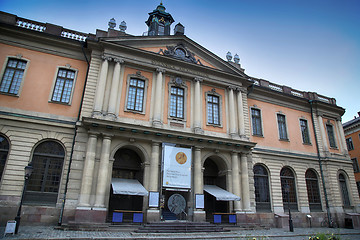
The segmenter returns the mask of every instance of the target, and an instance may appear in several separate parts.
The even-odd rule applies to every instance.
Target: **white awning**
[[[148,192],[138,180],[134,179],[126,179],[116,178],[112,178],[112,182],[111,182],[114,194],[130,195],[143,196],[148,196]]]
[[[240,201],[241,198],[215,185],[204,185],[204,190],[213,196],[216,197],[216,200],[223,201]]]

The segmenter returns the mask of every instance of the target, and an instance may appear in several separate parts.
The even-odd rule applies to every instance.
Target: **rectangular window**
[[[177,87],[171,87],[170,106],[170,117],[180,118],[184,118],[184,89]]]
[[[356,182],[358,193],[360,198],[360,182]]]
[[[358,163],[357,158],[353,158],[352,160],[351,158],[352,162],[354,171],[356,173],[360,172],[359,164]]]
[[[54,89],[51,101],[56,102],[69,104],[70,103],[71,95],[75,78],[75,71],[66,69],[59,69],[58,72]]]
[[[346,141],[347,147],[349,151],[354,149],[354,145],[353,144],[351,136],[350,138],[347,138]]]
[[[310,144],[310,140],[309,133],[308,124],[307,120],[301,119],[300,118],[300,123],[302,138],[304,144]]]
[[[16,95],[18,94],[21,84],[26,66],[27,62],[22,60],[11,58],[10,58],[7,63],[5,71],[0,84],[0,92],[5,93]]]
[[[219,109],[220,111],[219,104],[219,97],[212,95],[208,95],[207,97],[207,101],[208,119],[208,124],[220,125],[220,118]]]
[[[261,118],[261,114],[259,109],[254,109],[252,108],[251,110],[252,126],[253,135],[262,136],[262,129]]]
[[[279,138],[283,140],[288,140],[286,125],[286,122],[285,115],[281,114],[277,114],[278,127],[279,131]]]
[[[335,139],[333,126],[329,124],[326,124],[327,134],[328,132],[329,143],[331,148],[335,148],[337,147],[336,144]]]
[[[145,91],[145,81],[137,79],[130,79],[129,85],[127,105],[127,110],[131,110],[141,112],[143,111],[144,91]]]

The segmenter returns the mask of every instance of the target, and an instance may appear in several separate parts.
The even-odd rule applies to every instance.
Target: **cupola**
[[[149,12],[149,17],[147,21],[145,23],[147,24],[148,28],[148,34],[149,36],[162,35],[170,35],[170,27],[174,20],[170,14],[164,11],[167,9],[164,6],[162,2],[157,6],[157,8],[150,13]]]

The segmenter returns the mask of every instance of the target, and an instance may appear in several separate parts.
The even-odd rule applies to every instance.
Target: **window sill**
[[[5,92],[0,92],[0,94],[8,96],[17,97],[19,97],[19,94],[13,94]]]
[[[49,101],[49,103],[59,104],[62,105],[67,106],[71,106],[71,104],[70,103],[66,103],[54,101]]]
[[[312,145],[311,143],[303,143],[303,145],[309,146],[313,146]]]
[[[253,134],[252,136],[257,137],[264,138],[264,136],[262,135]]]
[[[124,112],[133,113],[134,114],[138,114],[145,115],[145,112],[143,112],[132,110],[124,110]]]
[[[279,141],[286,142],[290,142],[290,140],[288,139],[279,139]]]
[[[221,125],[211,124],[207,123],[207,126],[210,126],[211,128],[211,126],[215,128],[223,128],[223,126]]]

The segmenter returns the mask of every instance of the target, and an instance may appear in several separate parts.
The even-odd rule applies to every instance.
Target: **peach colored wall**
[[[292,109],[256,100],[252,99],[248,99],[249,112],[247,113],[249,114],[251,134],[250,141],[257,142],[257,146],[263,146],[290,150],[297,151],[316,153],[316,145],[312,123],[311,117],[310,113]],[[251,113],[250,108],[255,105],[261,110],[262,121],[263,137],[252,136],[252,132]],[[278,126],[277,121],[277,115],[275,115],[281,111],[286,117],[287,130],[289,141],[279,140]],[[308,123],[311,145],[304,144],[303,145],[299,119],[302,118],[306,119]]]
[[[143,48],[139,48],[146,51],[149,51],[157,53],[161,50],[159,49],[168,49],[165,47],[141,47]],[[215,68],[215,67],[207,62],[203,59],[195,55],[195,59],[198,60],[200,60],[203,65],[213,68]]]
[[[360,163],[360,131],[358,131],[351,134],[345,136],[345,138],[352,138],[352,142],[353,142],[354,149],[349,151],[349,152],[351,159],[356,158],[358,162],[359,165]],[[360,181],[360,173],[355,173],[355,177],[356,181]]]
[[[221,109],[221,118],[222,126],[217,126],[207,125],[207,117],[206,112],[207,103],[206,96],[206,92],[210,92],[214,87],[203,85],[202,90],[202,96],[203,104],[202,102],[203,110],[203,129],[207,131],[211,131],[225,133],[227,132],[226,121],[227,121],[225,111],[225,106],[226,102],[225,101],[225,90],[223,89],[216,89],[216,93],[220,95],[221,95],[220,107]]]
[[[152,87],[153,73],[151,72],[141,71],[142,76],[146,77],[148,80],[147,89],[145,89],[146,97],[145,113],[146,114],[138,114],[133,112],[129,112],[125,111],[126,100],[127,92],[126,94],[128,74],[135,74],[139,70],[127,67],[125,67],[124,72],[123,85],[122,83],[123,89],[122,87],[119,116],[121,117],[125,117],[139,120],[148,121],[149,121],[150,117],[150,106]]]
[[[338,129],[336,125],[335,121],[325,118],[323,118],[323,122],[325,131],[326,138],[328,147],[330,152],[335,153],[340,153],[340,138],[338,134]],[[337,148],[330,148],[329,138],[327,132],[326,125],[329,120],[333,127],[335,140]]]
[[[187,87],[186,94],[188,95],[185,95],[186,99],[186,106],[184,106],[184,110],[186,111],[186,127],[189,128],[190,128],[191,124],[190,124],[191,104],[191,84],[189,81],[185,81],[185,83]],[[170,80],[171,80],[169,76],[166,76],[165,81],[165,90],[164,105],[164,109],[163,120],[164,124],[167,124],[168,123],[169,101],[169,84]]]
[[[23,84],[20,92],[19,97],[0,94],[0,106],[5,107],[29,111],[47,113],[69,117],[77,117],[79,109],[83,87],[85,79],[87,67],[87,63],[84,61],[76,60],[54,55],[2,44],[0,44],[0,66],[3,67],[6,62],[6,57],[21,54],[24,59],[28,60],[26,73],[23,78]],[[49,102],[50,97],[52,94],[52,89],[58,68],[56,67],[64,67],[66,64],[70,65],[72,69],[78,70],[72,101],[70,106],[56,103]]]

